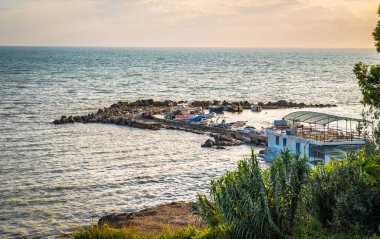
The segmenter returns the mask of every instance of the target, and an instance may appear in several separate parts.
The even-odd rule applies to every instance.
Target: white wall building
[[[346,156],[348,152],[362,147],[365,143],[365,137],[355,130],[352,131],[353,121],[355,125],[362,120],[351,118],[331,115],[322,113],[306,111],[299,111],[291,113],[284,117],[282,122],[286,122],[286,125],[279,125],[275,128],[271,130],[267,130],[268,140],[268,147],[264,157],[268,160],[273,160],[281,150],[287,148],[293,153],[308,157],[311,162],[315,161],[324,163],[328,163],[332,159],[341,160]],[[343,127],[339,128],[338,121],[343,121]]]

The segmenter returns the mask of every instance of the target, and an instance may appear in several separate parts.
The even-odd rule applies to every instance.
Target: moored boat
[[[202,108],[200,107],[189,107],[187,103],[181,103],[176,105],[176,109],[172,111],[172,110],[169,109],[169,110],[165,112],[165,117],[166,119],[177,120],[185,120],[189,118],[191,118],[197,115],[198,114],[203,114],[204,112]]]
[[[242,112],[242,107],[238,104],[230,104],[232,105],[228,105],[224,107],[224,110],[230,112]]]
[[[215,113],[213,111],[212,113],[206,114],[195,115],[195,116],[188,119],[189,122],[199,122],[203,119],[211,119],[215,117]]]
[[[251,105],[251,111],[256,112],[261,112],[262,111],[262,107],[259,105]]]
[[[196,116],[197,115],[191,114],[182,114],[178,115],[174,115],[172,116],[172,120],[184,120],[182,121],[188,120]]]
[[[228,124],[227,125],[232,128],[240,128],[245,126],[247,122],[248,121],[235,121],[237,122],[232,122]]]
[[[209,112],[222,113],[223,113],[224,109],[224,106],[220,105],[211,105],[209,108]]]

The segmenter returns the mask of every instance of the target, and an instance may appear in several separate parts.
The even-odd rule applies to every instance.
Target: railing
[[[358,141],[365,140],[365,136],[361,135],[354,131],[350,131],[348,132],[337,129],[319,130],[312,128],[298,128],[295,130],[281,130],[281,133],[285,133],[289,135],[295,136],[301,138],[311,140],[322,142],[337,142]]]

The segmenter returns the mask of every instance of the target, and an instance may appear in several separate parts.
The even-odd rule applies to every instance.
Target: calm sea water
[[[189,133],[163,130],[153,132],[119,126],[94,124],[52,125],[50,121],[63,115],[79,115],[89,113],[118,101],[149,98],[160,99],[217,99],[271,101],[282,99],[310,103],[335,103],[340,107],[320,110],[327,112],[346,115],[358,116],[360,112],[360,94],[352,70],[354,63],[360,60],[370,63],[379,63],[379,56],[371,49],[346,50],[242,49],[133,49],[111,48],[58,48],[0,47],[0,195],[0,238],[27,237],[45,237],[69,231],[76,227],[97,220],[100,216],[115,212],[125,212],[176,200],[194,200],[196,192],[207,192],[210,180],[235,167],[237,161],[250,153],[247,146],[233,147],[226,150],[212,150],[199,147],[208,137]],[[266,111],[259,114],[248,112],[238,115],[226,115],[231,119],[245,119],[255,126],[294,110]]]

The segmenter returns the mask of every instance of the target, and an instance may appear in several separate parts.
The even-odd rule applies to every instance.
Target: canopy
[[[349,117],[337,116],[324,113],[308,111],[299,111],[288,114],[284,118],[284,119],[289,120],[302,122],[321,125],[325,126],[326,125],[332,122],[343,120],[348,121],[355,121],[359,122],[363,120],[359,119],[351,118]]]

